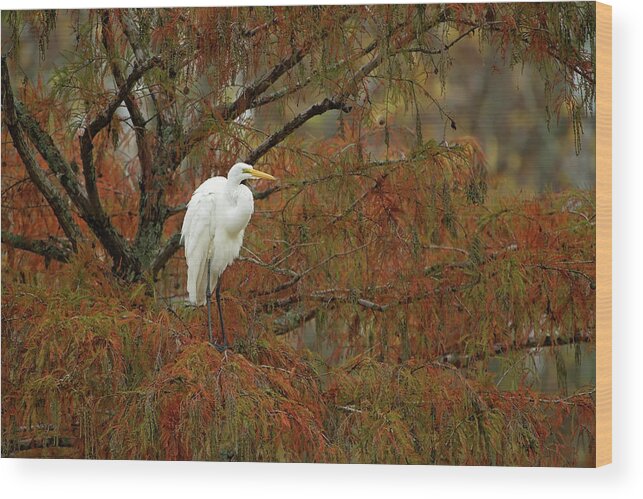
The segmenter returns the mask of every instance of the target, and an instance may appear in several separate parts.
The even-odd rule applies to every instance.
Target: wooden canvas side
[[[596,2],[596,23],[597,27],[596,46],[596,182],[597,221],[596,230],[597,239],[596,262],[597,279],[596,312],[597,343],[596,366],[596,465],[601,466],[612,462],[612,346],[611,342],[612,330],[612,275],[611,200],[612,184],[612,77],[611,73],[612,57],[611,31],[612,27],[611,6]]]

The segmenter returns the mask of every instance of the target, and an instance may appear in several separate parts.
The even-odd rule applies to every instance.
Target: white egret
[[[249,188],[240,182],[257,178],[261,179],[276,180],[273,176],[255,169],[250,165],[243,163],[237,163],[229,170],[227,178],[220,176],[209,178],[196,189],[189,201],[181,232],[181,239],[185,246],[185,254],[188,267],[188,280],[187,285],[190,303],[199,306],[207,303],[208,315],[209,340],[218,350],[222,351],[228,348],[223,319],[220,298],[221,277],[224,271],[238,256],[243,242],[244,232],[254,210],[253,195]],[[213,340],[211,313],[211,294],[214,285],[223,343],[220,347]]]

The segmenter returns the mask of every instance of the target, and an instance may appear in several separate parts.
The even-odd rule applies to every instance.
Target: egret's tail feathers
[[[205,305],[206,299],[207,264],[207,262],[200,262],[188,267],[188,281],[187,285],[190,303],[197,306]]]

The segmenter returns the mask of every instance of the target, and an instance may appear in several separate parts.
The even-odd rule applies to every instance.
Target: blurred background
[[[370,121],[364,132],[365,150],[374,159],[384,159],[386,155],[385,134],[389,134],[389,142],[395,145],[395,156],[401,156],[413,149],[417,134],[418,116],[424,140],[450,144],[457,143],[460,137],[473,137],[479,144],[486,157],[490,183],[502,191],[498,194],[537,193],[550,190],[557,191],[569,188],[593,189],[595,185],[595,122],[593,116],[582,118],[581,141],[576,145],[573,126],[566,113],[551,115],[547,110],[543,80],[531,64],[523,63],[511,66],[503,56],[473,35],[455,45],[449,51],[451,62],[445,81],[419,74],[418,81],[427,81],[426,91],[434,100],[417,94],[418,110],[413,103],[386,104],[387,84],[374,78],[370,81],[369,96],[372,106]],[[75,43],[70,12],[61,11],[44,57],[40,57],[39,38],[27,29],[22,32],[19,50],[20,71],[24,78],[36,83],[40,71],[45,84],[57,66],[65,62],[65,53],[74,50]],[[259,129],[274,128],[309,106],[317,96],[302,94],[303,98],[287,108],[278,103],[265,106],[252,112],[253,126]],[[340,112],[328,112],[311,120],[295,133],[301,140],[315,142],[335,135],[339,131]],[[10,47],[9,32],[3,18],[2,47]]]

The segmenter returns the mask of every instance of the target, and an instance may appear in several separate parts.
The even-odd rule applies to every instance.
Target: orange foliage
[[[57,165],[36,154],[37,165],[62,195],[81,234],[64,264],[3,244],[2,332],[3,454],[15,456],[49,455],[96,458],[533,465],[589,464],[573,452],[581,438],[594,445],[592,393],[545,397],[524,386],[512,393],[497,391],[482,363],[499,353],[552,345],[593,341],[595,326],[595,203],[592,191],[574,191],[527,197],[504,197],[487,177],[485,156],[475,137],[461,137],[451,144],[423,138],[421,122],[414,132],[395,126],[392,105],[418,108],[416,89],[455,131],[456,123],[416,80],[446,77],[449,44],[474,33],[511,62],[533,63],[545,78],[553,116],[567,109],[579,135],[579,116],[593,100],[593,70],[587,50],[594,32],[585,11],[560,4],[456,4],[444,6],[355,6],[87,11],[85,24],[75,19],[76,46],[72,57],[45,82],[11,78],[18,110],[31,116],[69,167],[82,194],[90,186],[93,165],[102,217],[68,194]],[[221,355],[205,341],[204,311],[183,306],[186,267],[179,250],[160,273],[153,263],[181,224],[182,206],[199,183],[261,147],[322,94],[342,101],[324,139],[291,130],[265,153],[266,170],[283,180],[273,191],[261,183],[254,186],[258,199],[241,258],[223,277],[224,316],[232,333],[233,349]],[[32,183],[3,120],[2,225],[4,231],[46,244],[65,236],[44,196]],[[108,110],[118,91],[104,82],[126,79],[141,66],[140,51],[153,62],[118,103],[104,127],[88,138],[86,128]],[[281,336],[310,327],[327,344],[320,355],[292,349]],[[24,14],[42,44],[53,27],[51,16]],[[385,118],[374,120],[377,96],[370,80],[386,82]],[[131,261],[105,243],[108,228]],[[285,123],[261,123],[263,106]],[[258,111],[258,125],[240,119],[249,110]],[[145,124],[133,124],[138,109]],[[128,22],[140,31],[134,40]],[[82,136],[92,145],[82,151]]]

